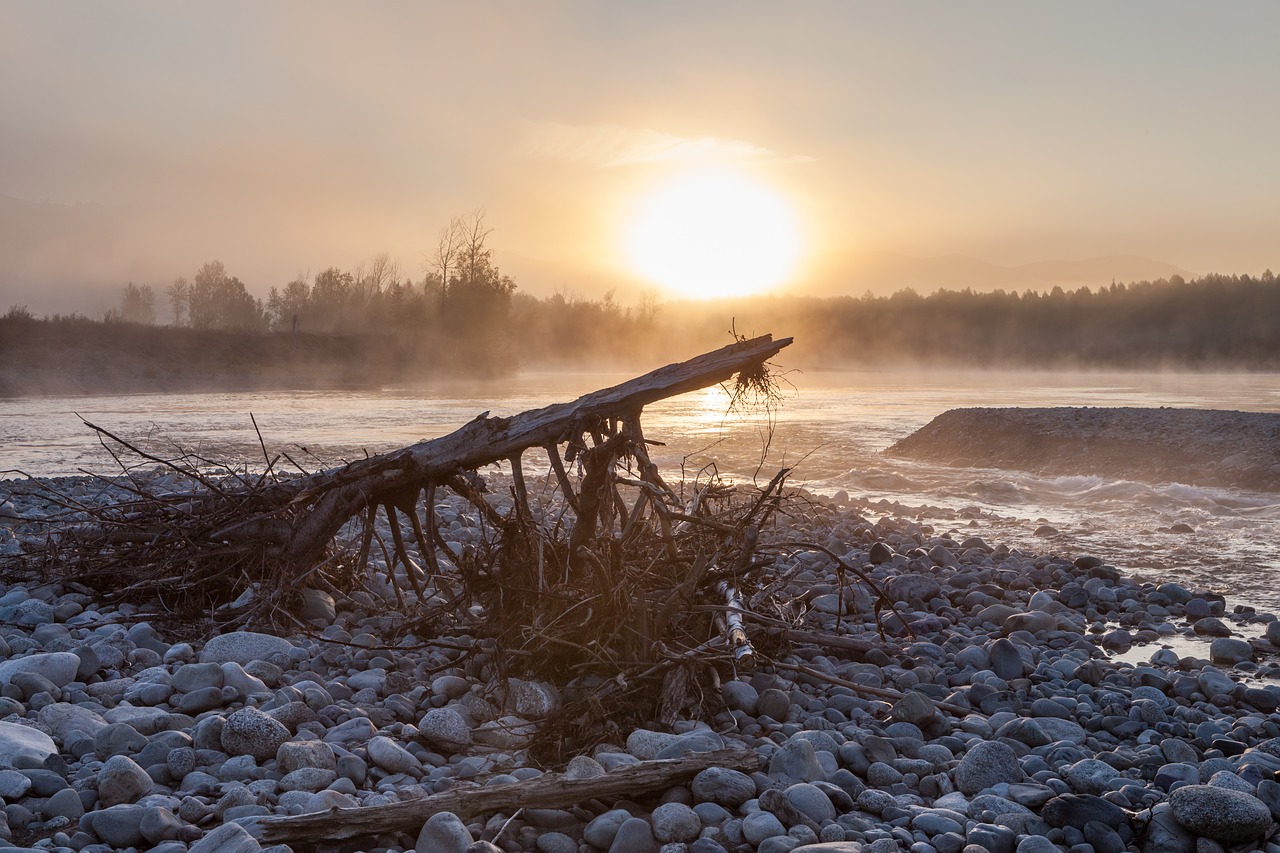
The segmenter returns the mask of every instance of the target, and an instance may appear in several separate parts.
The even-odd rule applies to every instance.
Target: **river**
[[[1280,612],[1280,495],[1089,477],[1042,477],[996,469],[949,468],[886,457],[881,451],[949,408],[981,406],[1162,406],[1280,412],[1280,375],[1181,373],[895,372],[791,372],[771,415],[727,411],[730,397],[719,387],[685,395],[646,409],[646,437],[666,442],[655,454],[666,471],[692,474],[712,463],[725,478],[770,478],[781,465],[794,466],[792,482],[831,496],[844,490],[868,518],[899,514],[1034,553],[1097,554],[1127,572],[1223,592],[1234,602]],[[163,458],[187,451],[212,461],[261,466],[262,450],[253,419],[270,453],[284,452],[308,470],[444,434],[486,411],[502,416],[564,400],[629,378],[619,374],[528,374],[506,380],[408,389],[55,397],[0,399],[0,465],[1,477],[113,473],[117,465],[82,419],[92,422]],[[1175,523],[1192,527],[1193,533],[1169,532]]]

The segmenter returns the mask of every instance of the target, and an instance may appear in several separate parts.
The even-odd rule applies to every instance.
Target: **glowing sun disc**
[[[754,294],[782,283],[795,273],[800,253],[800,240],[795,215],[782,197],[767,186],[732,172],[706,171],[679,176],[643,199],[626,234],[626,251],[630,265],[640,276],[687,297],[708,298]]]

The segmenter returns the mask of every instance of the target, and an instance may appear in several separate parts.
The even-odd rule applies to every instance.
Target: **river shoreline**
[[[986,540],[981,517],[950,531],[896,516],[873,519],[847,504],[810,495],[806,513],[770,535],[825,541],[890,592],[901,615],[885,614],[883,647],[859,656],[799,643],[768,666],[727,679],[709,717],[636,728],[574,760],[572,772],[598,775],[620,765],[726,747],[755,751],[759,771],[709,770],[662,796],[461,820],[446,814],[430,819],[417,834],[390,834],[375,842],[380,851],[626,851],[779,853],[792,850],[960,853],[968,844],[999,853],[1117,853],[1124,849],[1179,853],[1252,841],[1261,849],[1280,815],[1280,694],[1276,619],[1177,584],[1134,581],[1090,555],[1028,554]],[[532,683],[522,706],[492,705],[491,685],[444,649],[394,651],[395,605],[384,583],[336,599],[313,595],[316,631],[275,637],[240,632],[209,640],[158,630],[126,608],[104,609],[73,585],[11,581],[0,592],[3,643],[0,737],[29,744],[7,752],[5,825],[13,843],[92,852],[126,848],[203,852],[231,842],[250,852],[265,818],[353,805],[376,806],[476,782],[529,779],[541,774],[511,735],[512,718],[533,725],[556,704],[561,685]],[[876,637],[876,615],[865,589],[845,588],[829,559],[804,559],[788,564],[787,591],[832,635]],[[24,481],[4,481],[10,536],[47,516],[52,507],[14,492]],[[452,505],[446,537],[463,545],[482,533],[478,521]],[[79,500],[94,500],[100,484],[69,477],[56,485]],[[1200,637],[1201,658],[1159,649],[1161,641]],[[1150,663],[1117,663],[1115,653],[1149,640]]]

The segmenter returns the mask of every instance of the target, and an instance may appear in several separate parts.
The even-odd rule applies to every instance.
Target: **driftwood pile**
[[[118,452],[126,476],[111,481],[130,492],[130,499],[102,508],[55,496],[77,520],[54,528],[44,549],[31,548],[26,570],[86,587],[107,601],[131,602],[189,624],[198,616],[210,631],[272,623],[281,629],[308,630],[295,616],[301,590],[314,587],[339,597],[368,585],[373,574],[395,593],[400,631],[483,659],[490,674],[548,679],[564,691],[563,709],[544,723],[533,750],[554,764],[637,723],[703,715],[719,701],[719,678],[753,666],[789,642],[813,642],[854,655],[872,644],[857,638],[815,632],[805,624],[803,609],[778,594],[785,580],[777,557],[817,545],[787,541],[769,526],[783,508],[784,469],[762,489],[732,488],[714,478],[670,486],[650,457],[640,417],[646,404],[732,380],[734,398],[775,393],[767,361],[792,341],[765,336],[733,344],[580,398],[507,418],[481,416],[449,435],[316,473],[283,474],[270,456],[263,472],[251,475],[152,456],[97,427],[104,442]],[[466,500],[483,522],[485,536],[461,550],[438,530],[437,506],[447,491]],[[160,493],[135,470],[159,463],[180,475],[191,487]],[[509,495],[487,498],[480,470],[499,462],[510,467]],[[526,467],[535,456],[553,495],[533,495]],[[851,582],[861,572],[829,554]]]

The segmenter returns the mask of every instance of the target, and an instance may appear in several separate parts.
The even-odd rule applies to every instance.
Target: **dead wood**
[[[748,772],[759,770],[759,754],[749,750],[722,750],[675,759],[647,761],[615,769],[599,777],[571,779],[560,773],[549,773],[524,781],[476,788],[454,789],[420,799],[367,807],[333,809],[325,812],[287,817],[266,817],[260,821],[264,841],[272,843],[311,844],[398,832],[416,833],[430,816],[440,812],[452,812],[464,821],[484,814],[509,813],[519,808],[562,808],[593,799],[629,798],[684,782],[709,767],[722,767]]]
[[[720,679],[779,658],[797,641],[855,653],[870,648],[854,638],[816,633],[807,606],[781,599],[791,573],[785,556],[804,549],[824,554],[836,563],[843,592],[846,575],[876,586],[856,568],[817,544],[788,541],[769,523],[781,514],[786,468],[762,488],[729,485],[713,474],[672,489],[651,457],[641,421],[645,404],[738,377],[731,393],[736,407],[750,397],[774,398],[766,361],[791,342],[764,337],[746,340],[564,403],[501,419],[482,415],[449,435],[319,472],[284,476],[264,447],[265,471],[237,471],[189,454],[167,461],[99,429],[125,474],[113,482],[129,499],[103,508],[55,495],[75,521],[49,529],[48,547],[31,549],[28,560],[48,579],[74,583],[107,601],[144,605],[153,624],[171,618],[187,634],[198,617],[209,631],[244,626],[301,627],[289,614],[306,586],[341,595],[374,593],[374,607],[384,607],[388,648],[412,635],[463,657],[418,662],[422,675],[464,662],[500,694],[513,677],[551,681],[562,693],[563,703],[539,721],[529,758],[552,766],[639,726],[671,722],[686,715],[708,719],[720,708]],[[154,489],[123,460],[130,454],[181,474],[188,486],[167,492]],[[498,462],[511,466],[509,495],[494,499],[478,469]],[[474,525],[467,540],[446,540],[438,512],[447,505]],[[545,450],[550,460],[541,485],[524,466],[541,457]]]

